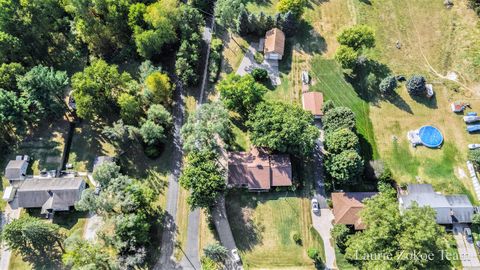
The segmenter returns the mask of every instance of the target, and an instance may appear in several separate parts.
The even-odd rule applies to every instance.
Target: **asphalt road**
[[[180,131],[184,121],[184,109],[185,107],[183,91],[183,87],[180,81],[177,81],[173,99],[174,100],[173,109],[173,142],[174,146],[172,154],[172,172],[169,177],[169,186],[167,195],[166,212],[164,223],[164,229],[161,242],[161,252],[160,257],[155,266],[154,269],[161,269],[165,270],[180,269],[177,265],[173,256],[175,245],[175,236],[177,231],[175,219],[176,219],[178,195],[179,191],[179,185],[178,180],[181,173],[183,154]]]

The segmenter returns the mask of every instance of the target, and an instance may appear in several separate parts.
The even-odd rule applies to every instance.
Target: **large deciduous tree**
[[[342,46],[339,46],[335,53],[334,57],[336,61],[338,61],[342,67],[342,68],[347,69],[354,69],[357,63],[358,56],[358,52],[352,48],[344,45],[340,45]]]
[[[446,247],[445,230],[436,223],[436,213],[431,207],[419,207],[415,205],[401,214],[398,207],[398,203],[394,192],[392,193],[382,192],[378,195],[365,201],[365,207],[360,214],[362,221],[366,226],[366,230],[351,237],[347,242],[347,246],[345,258],[353,263],[362,269],[435,269],[440,265],[445,266],[445,257],[440,254]],[[400,256],[415,254],[432,254],[429,260],[424,256],[413,259],[406,259]],[[392,256],[392,259],[386,260],[378,260],[371,256],[371,254],[381,254]]]
[[[42,261],[42,264],[48,264],[47,261],[51,259],[59,253],[59,250],[63,252],[63,241],[65,237],[60,231],[60,227],[55,224],[46,222],[38,218],[28,216],[24,216],[14,220],[10,223],[5,225],[2,232],[2,238],[9,248],[19,253],[24,259],[33,259],[32,257]]]
[[[150,104],[161,104],[165,106],[171,105],[172,97],[172,93],[173,87],[167,74],[163,73],[159,71],[152,71],[145,79],[144,84],[145,86],[143,92],[144,97],[146,102]]]
[[[116,65],[109,65],[103,60],[96,60],[82,71],[73,75],[72,80],[73,95],[76,102],[78,116],[84,118],[91,119],[95,117],[102,117],[108,114],[108,112],[116,111],[118,105],[117,102],[117,98],[123,93],[127,91],[128,85],[132,80],[131,76],[127,72],[120,73]]]
[[[64,4],[67,12],[71,14],[74,20],[74,31],[77,37],[87,45],[91,54],[109,59],[120,54],[122,50],[128,50],[131,46],[131,36],[132,32],[128,25],[128,13],[130,5],[135,1],[131,0],[124,0],[122,1],[108,0],[86,1],[82,0],[66,0]]]
[[[325,164],[325,168],[329,175],[333,177],[336,182],[341,183],[351,182],[358,178],[361,174],[363,170],[363,160],[355,150],[346,150],[334,155],[327,156]]]
[[[359,140],[357,136],[354,132],[347,128],[342,128],[326,134],[325,141],[325,145],[328,152],[332,154],[338,154],[345,150],[354,150],[359,151]]]
[[[303,13],[303,11],[307,4],[307,0],[280,0],[278,3],[277,8],[280,13],[284,13],[291,12],[297,17],[300,17]]]
[[[255,111],[255,107],[263,100],[263,96],[268,90],[263,84],[256,82],[254,78],[250,75],[241,76],[233,74],[230,74],[216,86],[221,95],[221,98],[228,109],[237,112],[245,119],[247,119],[249,115]]]
[[[74,237],[74,238],[66,240],[66,251],[62,258],[63,263],[67,266],[74,270],[93,269],[108,270],[117,268],[113,258],[110,257],[108,252],[104,248],[98,244],[92,243],[86,240],[81,239],[78,237]]]
[[[142,3],[138,3],[130,7],[129,21],[130,27],[133,29],[135,42],[139,55],[148,59],[159,55],[166,44],[171,44],[177,40],[176,30],[179,22],[179,7],[178,0],[161,0],[146,6]]]
[[[313,124],[313,115],[296,106],[279,102],[265,102],[258,105],[254,114],[250,118],[247,124],[250,130],[252,143],[257,146],[268,148],[272,150],[301,156],[309,154],[314,148],[315,142],[319,135],[319,131]]]
[[[243,2],[243,0],[217,0],[215,7],[215,12],[216,18],[219,24],[227,28],[235,29],[237,22],[237,18],[241,11],[245,9]]]
[[[352,110],[346,107],[336,107],[329,110],[324,114],[323,120],[324,128],[326,132],[332,132],[338,129],[347,128],[351,130],[354,130],[356,122],[355,115]]]
[[[355,50],[358,50],[362,48],[370,48],[375,46],[375,38],[374,31],[369,26],[363,25],[356,25],[346,29],[341,32],[337,37],[338,42],[342,45],[347,46]]]
[[[193,114],[189,115],[188,120],[182,128],[181,133],[183,141],[183,149],[188,152],[194,151],[211,150],[218,149],[219,145],[219,141],[228,142],[232,136],[231,129],[231,123],[229,119],[229,112],[224,106],[222,102],[215,102],[201,105]]]
[[[226,187],[225,180],[225,171],[222,166],[218,161],[218,154],[209,150],[204,150],[200,151],[196,151],[189,153],[182,175],[180,178],[180,184],[186,189],[192,191],[187,201],[193,210],[195,207],[207,208],[211,207],[215,202],[219,195],[223,193]]]
[[[4,63],[0,65],[0,89],[17,92],[18,94],[17,83],[17,78],[24,75],[26,73],[26,69],[19,63]]]

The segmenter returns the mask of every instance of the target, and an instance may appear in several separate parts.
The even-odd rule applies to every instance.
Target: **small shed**
[[[315,119],[320,119],[323,115],[323,94],[320,92],[306,92],[302,94],[302,105],[304,110],[309,111],[314,115]]]
[[[282,59],[284,54],[285,40],[285,35],[282,30],[281,30],[277,28],[273,28],[266,33],[265,41],[264,52],[265,59],[270,60],[280,60]]]

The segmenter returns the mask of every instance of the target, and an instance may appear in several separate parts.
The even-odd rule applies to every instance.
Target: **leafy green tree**
[[[138,118],[142,111],[140,102],[138,101],[136,97],[130,94],[126,93],[121,93],[117,101],[120,108],[120,113],[121,117],[125,123],[134,124],[138,121]]]
[[[113,162],[106,162],[95,168],[92,175],[96,182],[97,182],[101,185],[100,186],[104,187],[108,186],[110,180],[117,178],[121,175],[120,172],[120,167]]]
[[[56,71],[52,68],[50,68],[39,65],[33,68],[24,75],[17,78],[18,81],[17,85],[30,111],[30,118],[34,119],[35,122],[48,116],[57,116],[64,111],[65,105],[63,98],[64,98],[64,91],[69,83],[69,79],[66,72]]]
[[[182,23],[180,28],[182,43],[177,53],[177,57],[175,65],[175,70],[177,75],[185,86],[192,86],[198,83],[199,76],[198,73],[201,50],[201,44],[202,40],[201,38],[202,32],[201,28],[204,24],[204,20],[199,11],[189,6],[186,5],[182,7],[181,14]]]
[[[128,24],[129,18],[128,19],[130,5],[135,1],[131,0],[118,1],[106,0],[88,1],[78,0],[64,0],[65,10],[73,16],[75,35],[88,46],[89,52],[95,56],[111,59],[122,51],[128,50],[132,47],[131,40],[132,32]]]
[[[311,113],[305,111],[299,107],[292,105],[279,102],[265,102],[258,105],[255,112],[247,123],[251,133],[251,138],[253,145],[261,147],[266,147],[272,150],[295,155],[307,155],[314,149],[315,141],[318,139],[319,133],[318,129],[313,125],[313,117]]]
[[[162,126],[157,124],[153,121],[152,120],[148,120],[144,122],[140,128],[139,132],[142,137],[145,144],[150,146],[157,145],[164,142],[165,138],[166,140],[165,130]]]
[[[307,4],[307,0],[280,0],[277,5],[277,9],[280,13],[284,13],[291,12],[297,17],[301,17],[303,13],[303,11]]]
[[[163,106],[159,104],[154,104],[148,109],[147,114],[147,119],[152,121],[162,126],[166,129],[170,128],[172,124],[172,117],[170,113]]]
[[[387,96],[393,93],[397,87],[397,81],[395,77],[395,76],[390,75],[392,76],[388,76],[381,81],[379,87],[379,89],[382,94],[383,95]]]
[[[338,154],[345,150],[352,150],[359,151],[359,141],[358,137],[354,132],[347,128],[343,128],[327,133],[325,140],[325,144],[327,151],[331,154]]]
[[[352,48],[344,45],[340,45],[342,46],[339,46],[335,53],[335,57],[334,55],[335,60],[339,62],[343,69],[353,69],[356,65],[358,57],[358,52]]]
[[[241,9],[239,14],[238,15],[236,27],[236,31],[239,35],[243,36],[247,35],[251,33],[251,27],[249,18],[249,14],[245,8]]]
[[[255,79],[250,75],[241,76],[233,74],[230,74],[217,85],[217,90],[220,92],[221,98],[228,109],[237,112],[245,119],[252,113],[254,112],[257,105],[259,103],[263,100],[263,96],[268,90],[265,86],[255,81]]]
[[[75,237],[71,239],[67,239],[66,244],[66,253],[62,255],[62,260],[64,264],[74,270],[95,269],[106,270],[115,269],[115,265],[114,260],[110,257],[108,252],[101,246],[79,238],[80,237]]]
[[[18,62],[28,66],[32,66],[40,64],[48,65],[50,66],[63,64],[65,60],[72,61],[71,52],[68,47],[73,41],[70,31],[68,15],[63,8],[60,1],[53,0],[35,1],[0,1],[0,62]]]
[[[350,235],[350,230],[346,225],[342,224],[337,224],[335,225],[334,225],[331,231],[332,236],[336,244],[342,253],[344,253],[346,248],[346,243]]]
[[[0,131],[1,137],[6,138],[12,138],[22,133],[24,129],[25,125],[24,115],[27,113],[27,109],[24,104],[24,101],[18,98],[14,92],[3,90],[5,89],[0,89]]]
[[[24,258],[30,258],[34,257],[45,261],[50,259],[58,252],[57,249],[63,250],[63,241],[65,237],[60,231],[60,227],[55,224],[46,222],[38,218],[27,216],[23,216],[18,219],[14,220],[10,223],[5,225],[2,232],[2,239],[10,249],[19,253]]]
[[[480,225],[480,214],[478,213],[477,213],[473,215],[472,220],[472,224],[476,225]]]
[[[338,42],[342,45],[348,46],[356,51],[363,47],[370,48],[375,46],[375,37],[373,29],[366,25],[356,25],[346,29],[341,32],[337,37]]]
[[[222,262],[228,255],[228,250],[223,246],[217,243],[213,243],[215,244],[210,244],[206,246],[203,250],[205,255],[206,256],[211,259],[217,262]]]
[[[446,265],[440,253],[446,248],[445,231],[442,227],[436,224],[436,213],[431,207],[419,207],[415,205],[401,215],[398,207],[398,203],[395,196],[385,193],[380,194],[366,201],[364,209],[360,214],[362,221],[366,226],[366,230],[351,237],[347,242],[347,247],[345,255],[346,259],[353,262],[357,266],[363,269],[377,269],[379,263],[381,263],[382,269],[433,269],[440,265]],[[432,254],[434,255],[432,260],[421,258],[413,260],[403,260],[399,258],[399,254],[413,254],[414,250],[417,254]],[[384,260],[378,261],[366,256],[368,254],[385,254],[393,256],[393,260]],[[358,260],[358,258],[367,258],[364,260]]]
[[[236,20],[231,18],[237,18],[241,11],[245,9],[243,2],[243,0],[217,0],[215,6],[215,12],[216,18],[218,23],[226,28],[235,29],[237,22]]]
[[[21,77],[22,76],[26,73],[26,69],[19,63],[4,63],[0,65],[0,89],[4,89],[10,91],[18,92],[17,85],[17,77]]]
[[[323,106],[323,110],[324,114],[325,114],[332,109],[335,108],[335,104],[334,104],[333,100],[328,100],[324,102]]]
[[[328,174],[332,176],[334,180],[340,183],[351,182],[360,176],[363,170],[364,163],[363,160],[358,153],[354,150],[346,150],[338,154],[328,156],[325,163],[325,167]]]
[[[177,39],[176,31],[179,21],[180,12],[177,0],[160,0],[142,8],[142,4],[138,4],[130,9],[129,19],[130,25],[133,29],[135,42],[139,55],[147,59],[150,59],[155,56],[159,55],[165,45],[175,42]],[[144,21],[141,21],[142,13]]]
[[[413,75],[407,82],[406,86],[408,91],[410,95],[415,96],[420,96],[425,94],[427,90],[426,87],[426,81],[424,77],[420,75]]]
[[[124,124],[123,120],[118,120],[120,121],[114,122],[112,126],[107,126],[102,130],[102,134],[108,138],[116,147],[117,151],[121,152],[128,148],[129,145],[135,140],[138,133],[138,128],[128,125]]]
[[[231,123],[229,119],[229,113],[228,111],[221,102],[214,102],[201,105],[194,113],[189,115],[187,121],[181,129],[181,133],[183,141],[183,147],[186,152],[209,150],[218,149],[219,141],[227,142],[232,138],[231,127]]]
[[[319,250],[316,248],[310,248],[307,250],[307,254],[310,259],[315,260],[319,257]]]
[[[282,21],[281,19],[282,25],[281,23],[281,28],[287,37],[289,37],[293,36],[296,32],[298,24],[298,19],[294,13],[290,11],[288,11],[288,12],[284,14]]]
[[[117,98],[123,93],[127,91],[129,84],[132,80],[131,76],[127,72],[119,73],[117,65],[109,65],[103,60],[95,60],[81,72],[75,73],[72,78],[73,95],[75,99],[77,108],[77,115],[82,118],[91,119],[95,117],[102,117],[113,111],[117,108]]]
[[[207,150],[199,151],[190,152],[187,158],[187,161],[180,179],[180,184],[186,189],[190,190],[191,193],[187,201],[192,209],[199,207],[208,209],[214,204],[219,195],[223,193],[226,187],[225,178],[225,172],[218,160],[218,156],[215,152]]]
[[[355,115],[352,110],[346,107],[336,107],[329,110],[324,114],[323,120],[324,128],[327,133],[332,132],[338,129],[346,128],[352,130],[354,130],[356,122]]]
[[[146,78],[144,82],[145,86],[143,94],[147,102],[151,104],[161,104],[165,106],[169,106],[171,104],[173,87],[167,74],[163,73],[159,71],[154,71],[149,74]]]

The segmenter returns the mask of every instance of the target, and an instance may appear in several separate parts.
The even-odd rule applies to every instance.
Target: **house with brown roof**
[[[282,30],[281,30],[277,28],[273,28],[266,33],[264,49],[264,55],[265,59],[270,60],[280,60],[283,58],[285,45],[285,35]]]
[[[231,187],[245,187],[249,189],[249,191],[268,191],[274,187],[283,187],[292,185],[292,172],[290,159],[288,155],[270,155],[255,148],[248,152],[230,152],[228,162],[228,185]]]
[[[320,92],[306,92],[302,94],[302,105],[304,110],[309,111],[314,115],[315,119],[320,119],[323,114],[323,94]]]
[[[333,211],[334,219],[335,224],[344,224],[352,227],[356,230],[361,230],[365,229],[365,225],[361,221],[359,213],[364,207],[363,201],[368,198],[370,198],[377,194],[376,192],[335,192],[331,194],[333,207]]]

